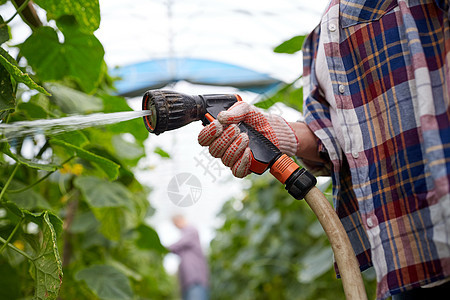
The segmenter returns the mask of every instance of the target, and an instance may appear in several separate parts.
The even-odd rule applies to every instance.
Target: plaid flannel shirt
[[[332,0],[322,18],[321,23],[307,38],[303,47],[304,63],[304,120],[319,139],[319,151],[326,155],[329,163],[324,165],[305,164],[312,172],[332,175],[334,187],[333,192],[335,208],[348,234],[362,270],[374,265],[377,276],[377,298],[382,299],[409,289],[450,277],[450,108],[449,104],[450,80],[450,41],[448,1],[362,0]],[[317,72],[326,72],[328,86],[322,86],[317,78]],[[324,54],[322,64],[316,60],[320,50]]]

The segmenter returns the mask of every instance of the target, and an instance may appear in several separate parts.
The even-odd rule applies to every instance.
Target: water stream
[[[144,110],[142,111],[130,111],[111,113],[99,113],[87,115],[76,115],[55,119],[42,119],[30,121],[20,121],[8,124],[4,124],[0,123],[0,135],[4,135],[0,138],[0,142],[31,135],[42,134],[49,136],[68,131],[73,131],[95,126],[99,126],[117,123],[152,114],[150,110]]]

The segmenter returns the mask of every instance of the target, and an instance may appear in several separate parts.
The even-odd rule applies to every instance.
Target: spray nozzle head
[[[171,91],[157,90],[148,91],[143,95],[142,110],[151,110],[151,114],[143,117],[145,125],[149,132],[157,134],[157,135],[166,131],[176,129],[186,125],[194,121],[201,120],[204,116],[206,112],[206,105],[204,99],[198,96],[191,96]]]
[[[151,114],[144,117],[144,122],[147,129],[152,133],[159,134],[169,130],[173,130],[181,127],[198,120],[202,120],[203,124],[207,125],[212,119],[216,119],[218,114],[222,111],[226,110],[238,101],[241,101],[241,96],[234,94],[219,94],[197,95],[188,95],[171,91],[159,90],[151,90],[144,94],[142,105],[143,110],[150,110]]]

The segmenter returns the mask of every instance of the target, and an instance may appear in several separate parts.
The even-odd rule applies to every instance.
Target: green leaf
[[[116,124],[114,124],[109,126],[110,130],[115,133],[131,133],[137,140],[141,142],[145,141],[148,137],[149,133],[145,127],[146,126],[142,126],[143,121],[142,118],[138,118]],[[121,97],[108,95],[103,92],[98,95],[103,99],[104,107],[104,112],[107,113],[113,112],[132,111],[132,110],[126,102],[125,98]]]
[[[53,28],[44,26],[35,30],[31,36],[20,46],[21,53],[27,58],[28,62],[43,81],[61,80],[66,77],[74,79],[85,92],[90,93],[95,89],[101,78],[104,52],[103,46],[94,35],[84,33],[74,30],[64,30],[64,43],[60,43],[57,34]]]
[[[31,97],[28,103],[32,103],[39,106],[47,112],[49,116],[53,117],[57,117],[61,115],[60,112],[55,113],[53,105],[50,100],[50,97],[48,97],[40,93]]]
[[[35,162],[34,162],[19,155],[12,153],[7,143],[3,143],[2,148],[1,146],[1,151],[18,162],[31,168],[38,169],[46,171],[51,172],[55,171],[59,166],[59,165],[52,164],[48,163],[49,164],[43,164]]]
[[[143,277],[142,275],[135,271],[131,269],[122,263],[116,260],[112,259],[108,259],[107,262],[107,264],[115,268],[124,274],[128,277],[130,277],[137,281],[142,281]]]
[[[62,281],[63,274],[62,265],[57,246],[57,236],[62,230],[62,221],[54,215],[48,212],[44,212],[39,215],[36,215],[26,211],[26,219],[38,224],[42,232],[42,240],[39,251],[35,255],[33,261],[34,269],[33,271],[35,279],[35,299],[57,299]]]
[[[278,102],[279,101],[276,101],[274,97],[271,97],[256,103],[254,103],[254,107],[255,106],[262,109],[268,109],[272,106]]]
[[[312,236],[317,238],[321,236],[325,235],[324,229],[323,228],[319,221],[316,221],[308,227],[307,232]]]
[[[75,178],[74,185],[80,189],[86,201],[91,207],[96,218],[100,223],[100,230],[104,236],[111,240],[119,240],[125,227],[125,213],[124,208],[132,212],[134,211],[132,196],[128,190],[120,182],[111,182],[92,176]]]
[[[15,66],[18,67],[18,64],[16,60],[4,49],[0,47],[0,55],[1,55],[9,61],[9,63],[10,63]]]
[[[93,207],[92,210],[96,218],[100,223],[100,232],[107,238],[114,241],[119,241],[123,232],[125,228],[125,218],[124,209],[121,207],[100,207],[102,208]]]
[[[10,38],[9,30],[8,27],[4,22],[3,18],[0,15],[0,26],[2,25],[4,26],[0,27],[0,44],[1,44],[9,40]],[[2,4],[1,2],[0,5]]]
[[[136,160],[142,157],[145,153],[143,147],[135,143],[129,142],[124,139],[121,135],[116,135],[112,137],[112,144],[115,150],[115,153],[121,158],[128,160]]]
[[[87,250],[92,247],[99,247],[105,249],[109,249],[112,243],[103,235],[100,232],[96,231],[92,231],[86,234],[85,234],[80,246],[82,250]]]
[[[170,154],[165,151],[161,148],[160,147],[156,147],[154,150],[154,154],[155,153],[162,157],[163,158],[169,158],[171,157]]]
[[[23,209],[32,210],[37,208],[48,209],[52,208],[42,195],[38,193],[31,189],[29,189],[19,193],[7,193],[10,200],[17,204],[17,206]],[[20,188],[26,186],[22,184],[18,186]]]
[[[293,82],[285,85],[276,91],[275,93],[261,101],[254,104],[255,106],[263,109],[267,109],[279,102],[281,102],[286,105],[295,109],[302,111],[303,96],[303,91],[302,87],[296,87],[298,82],[301,77],[300,77]]]
[[[23,102],[19,103],[17,111],[19,111],[23,112],[31,119],[45,119],[49,116],[48,115],[47,111],[40,106],[30,102]]]
[[[300,35],[292,38],[282,43],[276,47],[274,48],[274,52],[277,53],[282,53],[293,54],[301,50],[304,40],[307,37],[304,35]]]
[[[136,242],[137,246],[143,249],[148,249],[155,250],[158,252],[163,254],[168,253],[168,250],[162,245],[158,235],[156,231],[152,228],[146,225],[142,224],[137,228],[137,232],[139,232],[139,238]]]
[[[21,295],[21,290],[23,283],[23,277],[21,276],[19,268],[11,266],[6,257],[0,257],[0,270],[1,268],[0,277],[0,281],[1,285],[0,292],[0,299],[19,299],[24,295]]]
[[[71,233],[83,233],[88,232],[94,230],[99,226],[99,222],[96,219],[94,215],[91,211],[87,211],[87,212],[80,213],[76,214],[76,215],[69,229]]]
[[[56,170],[59,166],[51,163],[45,164],[37,163],[25,158],[16,155],[17,160],[22,164],[23,164],[31,168],[43,170],[48,172],[52,172]]]
[[[80,131],[68,131],[70,132],[65,132],[61,134],[58,134],[58,135],[57,139],[78,147],[83,147],[90,143],[89,142],[89,141],[85,135]]]
[[[79,177],[75,179],[74,183],[81,191],[86,200],[90,206],[99,208],[108,207],[119,207],[128,208],[129,210],[133,210],[132,202],[131,198],[132,196],[125,186],[118,182],[110,182],[94,176],[86,176],[82,177]]]
[[[53,145],[57,145],[63,147],[68,150],[74,152],[79,157],[90,161],[94,164],[107,175],[110,180],[113,180],[117,178],[119,174],[119,165],[112,161],[81,148],[77,146],[58,139],[51,139],[50,142]]]
[[[303,266],[300,270],[298,274],[298,279],[300,282],[307,283],[311,282],[315,279],[329,270],[333,265],[333,252],[331,247],[312,247],[305,256],[304,255],[301,262]]]
[[[46,213],[44,215],[45,225],[42,231],[43,235],[43,241],[41,245],[41,250],[34,261],[36,272],[36,290],[35,295],[37,299],[57,299],[62,282],[63,275],[62,266],[57,247],[57,243],[56,232]]]
[[[13,92],[12,82],[11,81],[10,75],[5,68],[1,65],[0,66],[0,113],[5,111],[14,110],[15,106],[15,96]]]
[[[94,265],[81,270],[75,274],[75,279],[78,281],[84,281],[92,292],[93,292],[101,299],[133,299],[133,293],[128,278],[121,272],[112,266],[104,265]]]
[[[34,2],[47,11],[47,18],[55,20],[65,15],[73,15],[82,30],[90,33],[95,31],[99,27],[100,21],[100,11],[99,4],[98,0],[80,0],[76,1],[66,0],[35,0]]]
[[[8,210],[15,215],[19,217],[23,217],[24,214],[23,213],[22,209],[19,208],[16,203],[9,201],[5,201],[7,202],[3,202],[2,205],[4,207]]]
[[[46,83],[45,86],[53,95],[52,99],[61,109],[65,113],[70,114],[74,114],[78,113],[81,114],[95,112],[103,110],[103,104],[102,99],[95,97],[79,91],[75,90],[63,85],[55,83]]]
[[[45,211],[46,212],[36,213],[32,213],[26,210],[22,209],[23,214],[24,212],[25,219],[29,221],[37,224],[43,230],[45,227],[46,222],[44,218],[45,213],[46,215],[49,220],[56,235],[56,237],[59,237],[62,232],[62,225],[63,223],[61,219],[56,215],[51,212]]]
[[[105,93],[106,92],[99,91],[99,97],[103,98],[104,106],[104,112],[107,113],[117,112],[128,111],[132,111],[125,98],[117,96],[113,96]]]
[[[27,73],[23,73],[18,67],[10,62],[5,56],[5,52],[2,48],[3,51],[0,51],[0,63],[14,79],[18,82],[19,82],[23,83],[31,89],[34,89],[46,95],[50,95],[44,88],[35,83]]]
[[[34,253],[38,253],[40,248],[40,243],[41,243],[39,235],[33,234],[23,233],[22,236],[24,241],[26,241],[28,245],[30,245],[34,252]],[[35,274],[33,273],[32,275],[34,276]]]

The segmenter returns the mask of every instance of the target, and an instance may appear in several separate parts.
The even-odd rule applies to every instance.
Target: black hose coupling
[[[302,200],[309,191],[316,185],[317,181],[315,177],[305,169],[301,168],[296,170],[286,181],[285,188],[294,198],[298,200]]]

